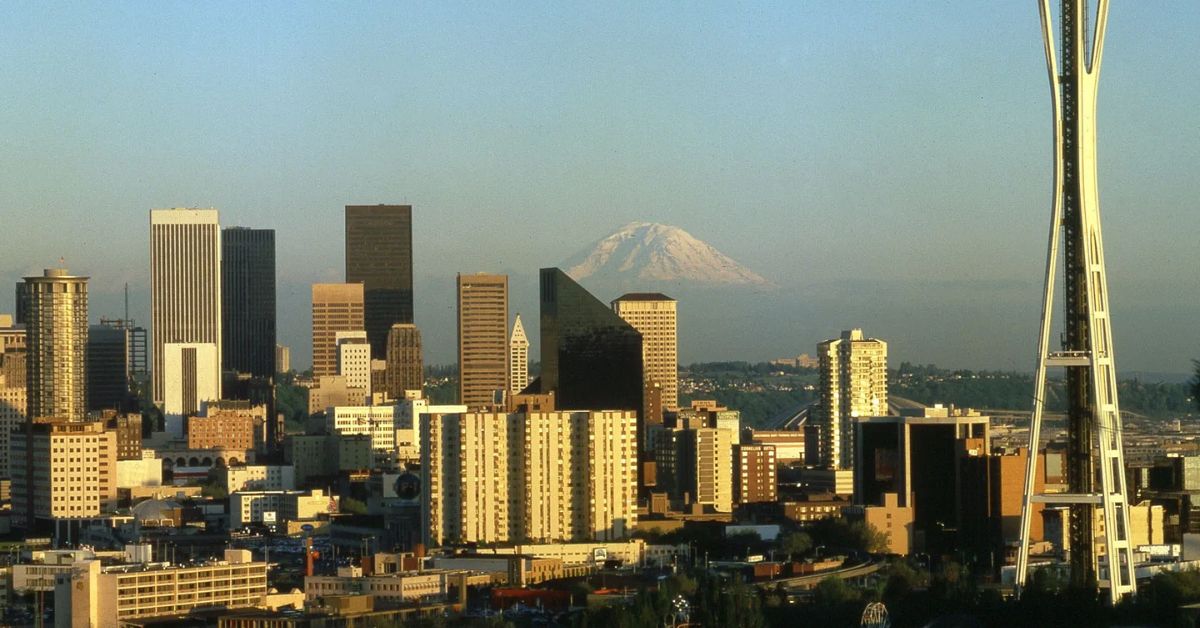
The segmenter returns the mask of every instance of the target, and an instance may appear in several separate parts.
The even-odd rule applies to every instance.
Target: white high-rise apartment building
[[[222,307],[221,298],[221,235],[217,209],[151,209],[152,369],[154,403],[163,403],[165,393],[164,348],[167,343],[210,343],[216,346],[217,354],[211,378],[217,382],[219,399],[221,380]]]
[[[335,344],[337,351],[337,374],[346,378],[347,386],[364,389],[369,399],[372,393],[371,378],[372,373],[371,358],[371,349],[365,329],[355,331],[335,331]]]
[[[612,540],[627,537],[636,523],[636,411],[560,411],[556,412],[419,414],[421,466],[424,490],[422,496],[423,539],[427,545],[439,545],[452,541],[474,542]]]
[[[520,315],[517,313],[509,341],[509,388],[510,394],[518,394],[527,387],[529,379],[528,374],[528,362],[529,342],[523,327]]]
[[[860,328],[843,332],[840,338],[823,342],[818,345],[820,380],[820,397],[817,408],[816,417],[821,433],[819,445],[822,465],[835,469],[853,469],[855,417],[885,416],[888,412],[887,385],[887,345],[884,341],[865,337]]]
[[[662,407],[673,409],[678,407],[678,367],[677,344],[677,304],[674,299],[659,293],[628,293],[615,300],[611,304],[615,313],[642,334],[643,344],[643,375],[649,382],[656,383],[661,387]]]

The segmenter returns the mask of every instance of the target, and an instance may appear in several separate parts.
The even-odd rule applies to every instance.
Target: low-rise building
[[[284,491],[296,489],[294,467],[290,465],[232,465],[217,468],[217,482],[224,486],[227,494],[242,491]]]
[[[54,589],[56,626],[118,626],[124,620],[147,617],[184,616],[194,609],[215,608],[233,609],[255,607],[262,603],[267,593],[267,562],[253,561],[249,550],[226,550],[224,560],[197,565],[175,566],[164,563],[141,563],[103,567],[98,560],[81,561],[66,572],[57,575]]]
[[[309,491],[241,491],[230,494],[230,525],[232,529],[240,529],[252,523],[273,524],[288,521],[311,520],[337,511],[337,497],[325,494],[323,490],[316,489]]]
[[[321,597],[343,595],[371,595],[376,605],[396,605],[415,602],[434,602],[445,600],[454,576],[463,572],[438,569],[415,572],[404,572],[364,575],[360,567],[339,567],[337,576],[307,576],[304,580],[305,600],[314,600]]]

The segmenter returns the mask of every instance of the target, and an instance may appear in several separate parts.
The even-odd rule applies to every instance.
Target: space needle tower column
[[[1036,366],[1034,399],[1015,580],[1018,594],[1028,578],[1030,530],[1035,504],[1066,505],[1069,509],[1069,543],[1071,584],[1078,587],[1097,586],[1105,590],[1112,604],[1136,592],[1122,449],[1122,438],[1101,231],[1096,170],[1096,99],[1109,1],[1099,0],[1094,17],[1094,30],[1089,32],[1089,13],[1086,0],[1061,0],[1060,52],[1057,48],[1049,0],[1038,0],[1054,115],[1054,186],[1042,318]],[[1048,368],[1064,368],[1066,375],[1068,445],[1066,455],[1067,494],[1035,494],[1040,434]],[[1054,294],[1060,243],[1063,269],[1062,347],[1060,351],[1050,351]]]

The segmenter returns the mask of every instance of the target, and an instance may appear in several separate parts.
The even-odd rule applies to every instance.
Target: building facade
[[[26,353],[23,349],[19,351],[11,349],[0,353],[0,477],[6,478],[10,477],[10,441],[15,431],[22,430],[27,420],[27,378]]]
[[[335,344],[337,352],[337,374],[346,378],[347,385],[354,388],[364,388],[368,397],[372,394],[372,379],[371,350],[365,331],[339,331],[335,333]]]
[[[735,447],[736,462],[734,471],[737,479],[735,498],[738,504],[776,502],[778,498],[777,464],[775,447],[771,445],[740,444]]]
[[[42,276],[26,277],[22,285],[26,332],[27,404],[29,417],[82,420],[87,410],[86,362],[88,337],[88,277],[71,276],[66,269],[46,269]]]
[[[854,418],[886,415],[888,410],[887,391],[887,346],[884,341],[865,337],[861,329],[854,329],[842,333],[840,338],[823,342],[818,345],[820,368],[819,400],[815,419],[820,428],[819,437],[820,464],[834,469],[852,469],[854,465]]]
[[[520,394],[528,385],[529,381],[528,354],[530,345],[519,314],[515,318],[512,330],[509,339],[509,362],[508,389],[512,395]]]
[[[54,519],[93,517],[115,506],[117,449],[115,432],[107,431],[102,421],[80,421],[55,420],[31,424],[26,432],[13,434],[11,442],[12,496],[13,526],[30,527],[36,522]]]
[[[124,325],[124,321],[102,320],[101,324],[89,326],[86,361],[87,399],[87,411],[93,411],[107,409],[126,409],[130,406],[131,378],[130,352],[131,330]]]
[[[221,289],[221,236],[217,209],[151,209],[152,382],[154,403],[163,404],[166,385],[164,367],[165,346],[170,343],[195,344],[213,344],[217,349],[217,360],[209,367],[213,373],[204,375],[204,379],[221,383],[222,306]]]
[[[221,400],[220,353],[218,345],[213,343],[168,343],[163,346],[161,359],[163,379],[162,396],[165,431],[177,437],[186,437],[185,419],[200,413],[206,403]]]
[[[644,356],[643,367],[646,381],[661,388],[661,404],[668,409],[678,408],[677,308],[676,300],[660,293],[628,293],[612,302],[612,309],[642,335]]]
[[[336,334],[340,331],[362,331],[364,327],[364,289],[362,283],[347,283],[343,284],[312,284],[312,365],[314,378],[337,374],[337,355]]]
[[[350,283],[360,282],[364,285],[365,327],[373,354],[382,358],[386,356],[386,341],[391,326],[396,323],[413,323],[412,207],[408,205],[387,205],[357,206],[347,205],[345,209],[345,282]]]
[[[271,229],[253,229],[240,227],[222,229],[221,291],[222,301],[222,366],[224,370],[250,374],[256,377],[270,378],[275,374],[276,310],[275,232]]]
[[[267,562],[253,561],[249,550],[225,550],[224,560],[185,566],[173,566],[168,563],[141,563],[103,567],[98,560],[83,561],[57,576],[54,588],[56,625],[117,626],[125,622],[147,617],[185,616],[194,609],[225,608],[229,609],[253,607],[261,604],[267,593]],[[64,618],[67,623],[59,624],[56,618]]]
[[[365,435],[370,437],[372,450],[375,456],[375,467],[391,467],[396,461],[396,418],[397,406],[391,405],[382,406],[338,406],[328,409],[326,418],[328,431],[333,434],[342,435]]]
[[[508,389],[508,277],[504,275],[479,274],[457,275],[458,317],[459,402],[475,409],[490,406],[496,402],[496,392]]]
[[[643,407],[644,386],[642,337],[640,333],[558,268],[545,268],[540,273],[541,342],[541,374],[538,379],[540,393],[555,393],[557,407],[587,410],[630,410],[639,415],[639,439],[643,437],[641,414]]]
[[[490,413],[420,414],[420,423],[423,535],[426,545],[440,545],[451,541],[474,542],[593,540],[604,541],[625,538],[636,525],[636,413],[611,411],[564,411],[532,413]]]
[[[421,333],[414,324],[399,323],[392,326],[388,336],[387,356],[385,370],[386,389],[390,400],[400,400],[405,398],[405,391],[415,390],[419,391],[423,390],[424,377]]]

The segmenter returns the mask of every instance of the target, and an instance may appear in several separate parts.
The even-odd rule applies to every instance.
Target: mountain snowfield
[[[569,276],[577,280],[603,281],[684,282],[712,285],[733,285],[770,286],[771,282],[680,228],[675,226],[634,221],[624,226],[568,259],[561,266]]]

